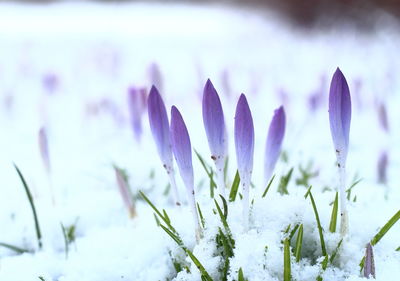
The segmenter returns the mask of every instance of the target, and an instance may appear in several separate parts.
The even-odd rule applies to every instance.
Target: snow
[[[163,195],[169,181],[159,161],[145,113],[142,117],[143,132],[138,142],[132,132],[127,109],[127,90],[132,85],[150,87],[152,82],[157,82],[168,109],[174,104],[179,108],[187,125],[193,147],[208,160],[209,153],[201,115],[201,95],[206,79],[210,78],[220,95],[228,128],[230,160],[229,183],[233,181],[236,164],[233,139],[233,117],[237,100],[241,92],[246,94],[253,115],[255,131],[254,185],[249,198],[254,198],[249,232],[243,229],[241,202],[229,203],[228,221],[235,243],[234,255],[230,260],[229,280],[237,280],[237,272],[241,267],[247,280],[283,280],[283,232],[289,224],[304,223],[303,259],[297,264],[292,257],[292,276],[294,280],[314,280],[320,273],[324,280],[362,280],[358,265],[364,254],[365,246],[385,223],[399,210],[400,192],[396,175],[400,167],[399,132],[392,121],[399,119],[399,62],[397,58],[400,37],[389,17],[387,26],[372,34],[361,34],[345,26],[323,31],[297,31],[283,23],[273,14],[220,6],[143,4],[106,5],[79,3],[52,4],[45,7],[1,3],[0,8],[0,122],[2,130],[0,141],[2,195],[0,201],[1,242],[36,251],[20,254],[0,247],[0,281],[39,280],[39,275],[47,281],[160,280],[190,281],[201,280],[200,274],[192,262],[156,223],[151,208],[142,200],[137,201],[137,217],[130,219],[119,193],[112,164],[126,169],[134,196],[141,189],[159,209],[165,209],[185,244],[201,262],[214,280],[218,280],[221,257],[216,254],[215,236],[221,221],[212,209],[216,207],[209,196],[208,178],[193,154],[197,199],[206,221],[203,239],[196,245],[192,218],[187,205],[177,208],[173,206],[171,195]],[[295,179],[300,176],[299,165],[305,167],[310,163],[319,176],[309,179],[324,231],[328,254],[336,248],[341,235],[327,231],[338,179],[327,111],[328,86],[332,75],[338,65],[349,82],[353,102],[347,182],[351,185],[354,177],[363,180],[353,188],[351,199],[357,196],[356,202],[349,202],[350,233],[343,243],[333,265],[324,272],[313,258],[321,254],[318,230],[310,200],[303,197],[308,187],[295,185]],[[289,195],[277,194],[277,179],[264,199],[260,195],[264,189],[262,175],[264,144],[273,110],[283,103],[287,115],[287,129],[283,146],[289,162],[279,161],[275,171],[278,178],[294,166],[294,173],[288,187]],[[400,251],[395,251],[400,245],[400,223],[397,223],[374,248],[377,280],[397,280],[400,275]],[[32,214],[23,188],[12,163],[20,168],[33,194],[43,236],[43,250],[38,250]],[[38,131],[45,126],[48,137],[51,173],[47,174],[39,152]],[[377,161],[382,149],[389,153],[388,181],[386,185],[377,183]],[[68,227],[76,224],[76,240],[70,244],[67,259],[61,224]],[[385,131],[379,124],[378,111],[381,102],[387,107],[390,131]],[[176,275],[170,255],[187,263],[192,273],[182,271]],[[319,98],[320,105],[312,112],[308,103],[312,93]],[[161,69],[162,81],[157,81],[151,71],[153,62]],[[181,198],[187,194],[177,174]],[[50,77],[58,77],[50,87],[43,84]]]

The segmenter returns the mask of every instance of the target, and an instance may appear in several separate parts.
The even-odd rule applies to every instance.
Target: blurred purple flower
[[[172,172],[173,162],[170,135],[169,125],[168,118],[165,106],[163,101],[156,87],[152,86],[149,94],[148,101],[148,109],[149,121],[154,140],[155,140],[159,155],[163,164],[166,169],[168,173]]]
[[[277,161],[279,157],[284,136],[285,132],[286,119],[285,112],[283,106],[281,106],[275,110],[274,115],[270,124],[266,144],[264,166],[265,179],[264,183],[267,184],[271,177]]]
[[[202,110],[204,127],[205,127],[208,142],[211,153],[211,157],[214,161],[217,169],[217,174],[220,179],[218,185],[222,196],[225,196],[225,186],[223,177],[223,173],[227,148],[226,130],[222,106],[218,95],[211,81],[208,79],[205,85],[203,93]]]
[[[243,212],[245,227],[247,229],[249,202],[249,190],[253,165],[254,143],[254,129],[252,115],[248,103],[244,94],[241,94],[236,109],[234,131],[236,154],[238,170],[243,190]]]
[[[389,125],[387,112],[386,107],[384,103],[380,103],[378,106],[378,113],[379,123],[382,129],[387,133],[389,132]]]
[[[59,82],[59,77],[54,73],[53,72],[49,72],[44,75],[42,79],[42,83],[44,88],[47,92],[48,94],[52,94],[56,91],[59,86],[60,80]]]
[[[50,160],[48,144],[48,140],[46,131],[45,127],[41,127],[39,131],[38,138],[39,148],[42,160],[47,173],[50,173],[51,168],[50,164]]]
[[[386,151],[382,151],[380,155],[379,156],[377,164],[378,180],[378,182],[382,184],[386,184],[387,182],[387,175],[388,159],[388,155]]]
[[[331,82],[329,98],[329,110],[330,128],[335,150],[336,152],[338,162],[338,166],[344,166],[346,161],[348,151],[350,123],[351,119],[351,102],[349,88],[346,79],[338,67],[334,74]]]
[[[370,243],[368,243],[366,247],[365,257],[364,272],[364,277],[368,278],[369,279],[372,275],[372,278],[376,279],[375,270],[375,266],[374,262],[373,249]]]
[[[142,121],[141,121],[143,113],[145,112],[146,106],[147,95],[146,90],[145,88],[130,87],[128,90],[128,106],[130,117],[130,122],[134,133],[136,138],[139,139],[141,135],[142,131]]]

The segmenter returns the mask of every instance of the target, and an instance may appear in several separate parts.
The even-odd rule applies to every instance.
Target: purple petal
[[[247,178],[249,179],[252,172],[253,166],[254,142],[254,130],[253,121],[250,109],[244,94],[241,94],[236,108],[235,121],[234,131],[235,141],[236,155],[239,174],[241,179]]]
[[[275,110],[274,115],[270,124],[266,143],[265,158],[264,166],[265,178],[265,182],[269,181],[277,161],[279,157],[284,136],[286,120],[285,113],[283,106],[281,106]]]
[[[193,190],[194,181],[192,161],[192,157],[191,144],[188,132],[186,126],[182,117],[178,109],[174,106],[172,106],[171,111],[171,134],[172,146],[176,161],[182,178],[187,188]]]
[[[364,273],[364,277],[368,278],[368,280],[371,276],[374,278],[376,278],[375,271],[375,266],[374,262],[373,249],[370,243],[368,243],[366,249],[365,256]]]
[[[210,150],[212,155],[211,158],[216,161],[220,159],[224,160],[227,148],[226,135],[226,131],[222,106],[218,95],[213,85],[209,79],[208,79],[205,85],[203,95],[202,107],[203,121],[206,132],[207,137]]]
[[[346,160],[347,156],[349,141],[349,135],[351,115],[351,101],[349,89],[347,82],[345,78],[339,68],[338,68],[334,74],[331,82],[329,98],[329,113],[330,125],[331,133],[335,149],[338,159],[338,165],[344,165]]]
[[[48,145],[48,140],[46,131],[44,127],[41,127],[39,131],[38,140],[39,144],[39,148],[42,160],[44,165],[47,172],[50,172],[50,161]]]
[[[163,101],[157,89],[153,86],[150,91],[148,99],[148,109],[149,121],[153,137],[156,143],[159,155],[164,166],[167,170],[172,169],[172,155],[170,135],[168,118],[165,106]]]
[[[128,90],[128,106],[130,117],[130,122],[133,129],[133,131],[136,137],[139,138],[142,132],[142,121],[141,121],[143,113],[145,112],[146,104],[146,89],[144,88],[130,87]]]

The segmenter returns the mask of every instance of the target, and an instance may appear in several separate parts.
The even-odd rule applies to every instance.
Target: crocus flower
[[[329,110],[330,128],[335,150],[336,152],[338,162],[338,166],[344,166],[346,161],[348,151],[351,114],[351,102],[349,88],[346,79],[338,67],[333,76],[330,88],[329,101]]]
[[[349,88],[345,78],[339,68],[338,68],[334,74],[331,82],[329,98],[329,111],[330,127],[337,160],[337,164],[339,168],[340,190],[341,212],[341,232],[342,236],[346,235],[348,231],[348,214],[346,208],[345,185],[345,165],[348,151],[349,141],[349,135],[351,115],[351,102]]]
[[[129,212],[130,218],[132,218],[136,216],[136,209],[132,196],[131,192],[129,188],[127,175],[125,173],[122,169],[115,166],[114,165],[114,169],[118,187],[125,206],[128,210]]]
[[[388,159],[388,155],[386,151],[382,151],[380,155],[379,156],[377,166],[378,182],[382,184],[386,184],[387,182],[387,168],[389,160]]]
[[[245,226],[247,229],[249,206],[249,190],[253,165],[254,143],[254,130],[253,121],[250,109],[244,94],[241,94],[236,108],[234,132],[237,163],[237,165],[243,191],[243,213]]]
[[[189,204],[191,208],[196,228],[196,239],[199,240],[200,236],[200,226],[197,214],[195,199],[194,183],[194,179],[192,161],[192,157],[191,144],[188,132],[186,126],[182,117],[178,109],[174,106],[172,106],[171,111],[171,137],[173,150],[179,171],[182,179],[185,185],[187,192]]]
[[[128,90],[128,106],[130,117],[130,122],[134,133],[136,138],[139,139],[142,132],[142,121],[141,121],[143,113],[145,112],[147,96],[146,90],[145,88],[131,87]]]
[[[224,168],[225,161],[226,157],[227,145],[226,130],[222,106],[218,95],[211,81],[208,79],[205,85],[203,93],[202,107],[203,121],[211,153],[211,157],[214,161],[216,166],[217,172],[219,190],[221,195],[225,197]]]
[[[39,148],[42,160],[47,173],[50,173],[51,168],[50,163],[49,151],[48,144],[48,140],[46,131],[45,127],[41,127],[39,131],[38,138]]]
[[[271,177],[275,166],[280,154],[282,144],[284,136],[285,130],[286,121],[285,112],[283,106],[281,106],[275,110],[274,115],[270,124],[266,144],[264,166],[265,180],[265,184],[267,184]]]
[[[368,243],[366,249],[365,256],[364,273],[364,277],[368,278],[368,280],[371,276],[375,279],[376,278],[375,271],[375,266],[374,262],[373,249],[370,243]]]
[[[163,101],[156,87],[152,86],[149,94],[148,101],[148,109],[149,121],[154,140],[155,140],[159,156],[169,176],[171,185],[175,195],[175,201],[177,205],[180,205],[179,194],[176,186],[173,165],[172,150],[169,125],[168,118],[165,106]]]

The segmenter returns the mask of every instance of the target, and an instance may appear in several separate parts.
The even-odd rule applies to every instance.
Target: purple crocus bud
[[[281,106],[275,110],[274,115],[270,124],[266,144],[264,165],[265,181],[264,180],[265,185],[268,183],[271,177],[277,161],[279,157],[284,136],[285,130],[286,121],[285,112],[283,106]]]
[[[388,159],[388,155],[386,151],[382,151],[378,159],[377,166],[378,182],[382,184],[386,184],[387,182],[387,169],[389,160]]]
[[[249,206],[249,190],[253,165],[254,143],[254,130],[253,121],[250,109],[244,94],[241,94],[236,109],[234,131],[236,154],[238,170],[243,190],[243,212],[245,227],[247,229]]]
[[[173,165],[169,125],[168,118],[165,106],[163,101],[156,87],[152,86],[149,94],[148,101],[148,109],[149,121],[153,137],[156,143],[159,155],[164,166],[167,170],[172,169]]]
[[[331,82],[329,98],[329,110],[330,128],[335,150],[336,152],[338,162],[338,166],[345,166],[348,151],[351,114],[351,102],[349,88],[346,79],[338,67],[334,74]]]
[[[194,179],[192,161],[192,157],[191,144],[187,128],[181,115],[178,109],[174,106],[172,106],[171,111],[171,124],[170,128],[171,132],[171,137],[173,150],[179,171],[186,188],[189,204],[190,205],[196,229],[196,240],[198,241],[200,238],[200,226],[196,207],[194,185]]]
[[[226,129],[225,124],[223,111],[220,99],[211,81],[208,79],[205,85],[203,93],[202,107],[203,121],[211,153],[211,157],[215,163],[217,171],[217,176],[219,180],[219,190],[221,195],[225,197],[225,186],[223,173],[226,155],[227,147]]]
[[[376,278],[375,271],[375,266],[374,262],[373,249],[370,243],[368,243],[366,249],[365,256],[364,273],[364,277],[368,278],[369,279],[371,277],[375,279]]]
[[[179,194],[176,186],[173,165],[172,150],[169,125],[168,118],[165,106],[163,101],[156,87],[152,86],[149,94],[148,101],[148,109],[149,121],[154,140],[155,140],[159,156],[169,176],[170,181],[172,188],[174,192],[175,200],[176,205],[180,205]]]
[[[41,127],[39,131],[38,138],[39,148],[42,160],[47,173],[50,173],[51,168],[50,163],[49,151],[48,144],[48,140],[46,131],[45,127]]]
[[[348,151],[351,114],[351,102],[349,88],[345,78],[338,67],[334,74],[331,82],[329,98],[329,110],[330,128],[336,154],[337,162],[339,169],[339,177],[340,183],[339,187],[340,191],[341,211],[341,235],[344,236],[348,233],[348,214],[346,209],[345,182],[345,165]]]
[[[145,88],[130,87],[128,90],[128,105],[130,117],[130,122],[131,124],[136,138],[139,139],[142,132],[142,123],[141,119],[146,107],[147,94]]]
[[[186,187],[193,188],[194,184],[193,168],[192,163],[192,159],[191,144],[188,132],[186,126],[182,117],[178,109],[174,106],[172,106],[171,111],[171,134],[172,146],[176,161],[182,178],[186,186]]]

